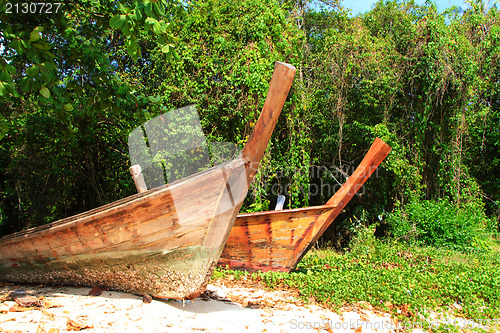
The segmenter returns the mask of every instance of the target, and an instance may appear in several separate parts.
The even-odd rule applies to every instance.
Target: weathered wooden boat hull
[[[172,298],[189,298],[197,294],[212,266],[220,254],[221,237],[214,229],[218,226],[212,221],[217,215],[218,202],[227,185],[222,168],[215,168],[181,182],[175,183],[104,206],[92,211],[49,225],[5,237],[0,244],[0,269],[2,279],[15,282],[99,286],[123,291],[156,295]],[[238,160],[224,167],[226,174],[243,167],[243,160]],[[246,188],[246,175],[240,178]],[[191,218],[179,219],[180,213]]]
[[[219,258],[249,185],[253,178],[288,94],[295,72],[294,66],[277,62],[270,85],[268,95],[254,130],[243,150],[240,158],[161,187],[123,199],[81,214],[46,225],[13,234],[0,238],[0,280],[25,283],[99,286],[104,288],[168,298],[185,299],[194,298],[204,291]]]
[[[353,174],[325,205],[314,207],[243,214],[238,215],[225,246],[218,264],[219,266],[252,271],[287,271],[293,270],[304,255],[326,230],[343,209],[349,201],[390,152],[391,148],[381,140],[377,138],[372,145],[368,153]]]
[[[233,269],[242,269],[250,271],[289,271],[294,267],[295,255],[296,250],[303,247],[310,242],[319,225],[318,221],[326,218],[327,214],[335,207],[318,206],[299,209],[286,210],[244,214],[239,214],[234,225],[219,261],[219,266],[224,267],[228,266]]]

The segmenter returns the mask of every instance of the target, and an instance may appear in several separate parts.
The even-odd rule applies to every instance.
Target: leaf
[[[72,105],[69,103],[67,103],[63,105],[64,110],[68,111],[72,111],[74,109]]]
[[[43,97],[48,98],[50,97],[50,92],[48,88],[46,87],[42,87],[39,92],[40,92],[40,93]]]
[[[157,22],[153,24],[153,31],[157,34],[161,34],[162,32],[161,26],[160,22],[157,21]]]
[[[54,63],[47,61],[46,61],[42,63],[41,66],[46,69],[52,71],[56,69],[57,69]]]
[[[164,45],[161,49],[162,52],[167,54],[170,53],[170,44],[165,44],[167,45]]]
[[[145,12],[146,16],[151,17],[155,16],[154,15],[151,1],[150,3],[147,4],[145,8]]]
[[[128,21],[123,25],[123,26],[121,30],[122,30],[123,34],[126,36],[130,36],[131,34],[131,27]]]
[[[74,28],[70,27],[68,27],[64,30],[64,34],[70,38],[73,37],[74,39],[74,36],[75,32],[76,32]]]
[[[123,6],[121,3],[118,3],[119,10],[124,13],[127,14],[131,13],[132,10],[128,7]]]
[[[135,9],[134,9],[133,13],[137,20],[140,21],[142,20],[143,16],[142,11],[137,8]]]
[[[173,56],[176,61],[180,61],[180,56],[178,52],[174,49],[172,51]]]
[[[23,92],[28,92],[30,88],[30,80],[32,80],[27,77],[24,77],[21,81],[21,88]]]
[[[127,51],[128,53],[134,61],[137,61],[141,55],[139,46],[135,40],[130,40],[128,45],[127,47]]]
[[[160,102],[161,100],[161,98],[160,97],[148,96],[148,99],[151,103],[156,104]]]
[[[34,41],[38,41],[36,40],[40,39],[40,33],[34,30],[30,33],[30,42]]]
[[[152,26],[157,22],[159,22],[156,19],[149,17],[147,19],[146,17],[145,24],[145,28],[146,32],[149,32]]]
[[[18,54],[18,55],[22,55],[24,52],[24,48],[23,48],[21,43],[19,39],[16,39],[12,41],[7,45],[10,47],[14,49]]]
[[[161,30],[163,33],[167,33],[168,27],[170,25],[163,20],[161,21],[160,22],[161,26]]]
[[[119,94],[123,94],[127,93],[128,89],[129,88],[125,85],[120,85],[119,89],[118,87],[118,92]]]
[[[132,59],[135,61],[137,61],[141,56],[140,50],[137,48],[136,48],[131,55]]]
[[[93,328],[93,326],[79,321],[68,318],[67,317],[66,329],[69,331],[79,331],[90,328]]]
[[[7,91],[13,95],[15,97],[19,97],[19,94],[18,93],[14,88],[12,84],[8,84],[6,87]]]
[[[31,31],[30,36],[30,40],[28,41],[32,42],[36,41],[40,39],[40,32],[43,31],[43,27],[39,26],[37,26]]]
[[[6,96],[7,94],[7,90],[6,86],[8,84],[4,82],[0,82],[0,97]]]
[[[15,67],[11,65],[6,65],[5,68],[6,71],[11,74],[14,74],[16,71]]]
[[[126,21],[126,16],[124,15],[115,15],[114,17],[110,19],[110,23],[111,27],[115,29],[119,29],[123,26]]]
[[[156,12],[158,16],[163,16],[165,13],[165,7],[161,4],[158,2],[154,2],[153,7],[154,11]]]
[[[151,25],[156,23],[157,22],[159,21],[154,18],[150,17],[148,17],[148,19],[147,17],[145,21],[147,24],[151,24]]]
[[[28,77],[34,78],[35,77],[39,74],[39,66],[35,64],[34,64],[26,70],[26,75],[27,73]]]
[[[102,287],[96,286],[95,286],[89,291],[88,296],[92,296],[96,297],[101,295],[103,291],[106,291],[106,289]]]
[[[42,50],[46,50],[45,51],[50,49],[50,46],[44,44],[44,45],[36,43],[37,44],[33,44],[33,46],[34,46],[38,49]]]
[[[22,39],[19,41],[21,45],[24,49],[29,49],[31,48],[31,44],[28,43],[24,40]]]

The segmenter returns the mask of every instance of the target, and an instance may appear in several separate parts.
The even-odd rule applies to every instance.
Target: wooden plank
[[[277,63],[266,101],[253,133],[243,151],[242,157],[175,182],[129,197],[72,217],[0,238],[0,279],[26,283],[60,283],[76,285],[99,286],[106,288],[173,298],[187,299],[195,297],[204,290],[226,241],[244,197],[269,140],[293,80],[295,68],[289,64]],[[227,170],[227,177],[220,170]]]
[[[354,172],[343,185],[328,201],[326,205],[336,206],[322,222],[310,242],[304,250],[297,249],[293,256],[297,255],[297,259],[293,266],[293,269],[312,246],[318,240],[344,208],[351,199],[387,156],[391,152],[391,147],[377,137],[372,144],[368,152]]]
[[[303,256],[325,231],[359,189],[389,153],[391,148],[381,140],[377,138],[360,164],[353,174],[339,190],[328,201],[325,206],[310,207],[288,210],[282,210],[244,214],[238,215],[221,256],[220,265],[236,265],[232,268],[242,268],[255,269],[259,267],[265,268],[281,266],[280,270],[288,271],[294,268]],[[289,249],[286,256],[280,249]]]

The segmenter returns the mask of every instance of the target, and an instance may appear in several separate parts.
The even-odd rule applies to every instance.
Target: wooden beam
[[[142,172],[141,166],[137,164],[130,167],[129,170],[131,174],[137,190],[139,194],[140,193],[146,192],[148,190]]]

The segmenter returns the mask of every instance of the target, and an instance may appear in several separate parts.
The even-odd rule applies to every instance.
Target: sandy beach
[[[240,286],[218,280],[208,286],[207,291],[202,296],[191,301],[161,300],[155,299],[151,301],[140,296],[116,291],[103,291],[97,296],[89,296],[90,288],[34,286],[8,284],[0,286],[0,332],[20,332],[47,333],[80,331],[87,332],[208,332],[367,332],[388,332],[397,328],[397,322],[388,314],[376,311],[368,304],[358,304],[341,309],[338,313],[316,304],[305,304],[293,292],[268,290],[254,286]],[[24,292],[40,301],[38,307],[25,307],[18,305],[9,295],[16,291]]]

